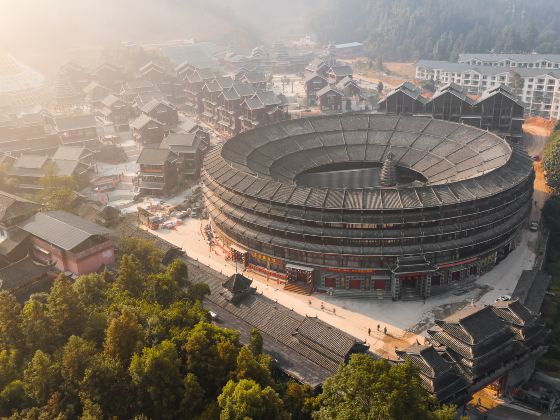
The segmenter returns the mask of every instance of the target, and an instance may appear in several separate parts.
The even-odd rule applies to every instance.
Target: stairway
[[[312,287],[306,284],[302,283],[286,283],[283,290],[291,292],[308,296],[312,294]]]
[[[365,290],[361,291],[357,290],[333,289],[332,292],[332,296],[345,298],[352,299],[392,299],[392,294],[390,290]]]

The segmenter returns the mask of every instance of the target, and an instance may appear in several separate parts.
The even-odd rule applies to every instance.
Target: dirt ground
[[[384,63],[385,71],[379,71],[374,69],[368,68],[367,63],[370,60],[364,57],[360,57],[349,60],[342,60],[352,65],[354,69],[354,78],[358,80],[364,80],[375,85],[380,81],[384,84],[385,89],[391,89],[408,80],[413,81],[415,74],[415,67],[414,63],[402,63],[390,62]]]

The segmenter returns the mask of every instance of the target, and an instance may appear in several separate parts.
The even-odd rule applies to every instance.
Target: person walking
[[[371,334],[371,328],[368,328],[368,336],[372,335]]]

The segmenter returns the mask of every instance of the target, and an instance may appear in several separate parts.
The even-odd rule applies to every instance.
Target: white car
[[[214,312],[213,311],[209,311],[209,313],[211,317],[212,320],[216,320],[218,319],[218,315]]]
[[[507,301],[511,300],[511,296],[509,295],[503,295],[499,297],[496,300],[496,302],[503,301]]]

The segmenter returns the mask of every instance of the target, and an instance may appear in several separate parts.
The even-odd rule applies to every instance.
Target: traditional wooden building
[[[141,111],[145,114],[158,121],[164,124],[165,128],[169,129],[176,126],[178,122],[178,111],[173,105],[168,102],[164,101],[160,101],[153,99],[141,108]]]
[[[379,110],[389,114],[412,115],[430,115],[434,118],[463,123],[494,132],[501,136],[512,138],[518,138],[522,136],[522,126],[524,119],[524,106],[508,88],[502,85],[486,90],[481,97],[475,97],[468,94],[465,88],[453,83],[443,86],[429,99],[423,97],[420,88],[406,81],[388,94],[379,103]]]
[[[19,191],[31,193],[35,193],[43,188],[41,184],[41,179],[48,175],[53,175],[65,177],[72,177],[82,186],[86,185],[88,174],[91,169],[91,165],[77,160],[54,159],[44,155],[30,154],[23,154],[15,159],[7,171],[8,176],[15,180],[16,187]]]
[[[139,164],[138,181],[138,187],[141,194],[151,195],[154,194],[158,195],[167,194],[174,190],[181,180],[181,161],[180,157],[169,149],[165,148],[144,147],[136,162]]]
[[[96,119],[94,115],[88,114],[87,115],[71,116],[56,118],[54,121],[55,125],[55,129],[60,139],[61,144],[67,146],[83,146],[92,149],[97,149],[99,146],[99,136]]]
[[[20,116],[4,116],[0,115],[0,152],[14,156],[24,153],[35,153],[39,154],[43,153],[47,154],[56,149],[60,141],[58,136],[55,132],[47,131],[45,120],[42,114],[36,113],[34,114],[24,114]]]
[[[69,272],[75,275],[87,274],[98,270],[104,266],[112,266],[115,262],[114,244],[110,238],[111,231],[103,227],[88,221],[70,213],[62,211],[53,211],[34,214],[31,218],[20,224],[21,229],[30,234],[30,254],[33,259],[41,263],[52,265],[61,272]]]
[[[98,82],[100,85],[108,87],[114,91],[120,88],[125,78],[124,71],[119,67],[110,63],[104,62],[99,65],[92,73],[92,79]]]
[[[132,104],[137,95],[142,94],[161,94],[159,87],[151,81],[144,79],[133,79],[135,80],[130,80],[124,83],[122,87],[120,92],[120,96],[126,101],[131,104]]]
[[[436,320],[436,325],[428,330],[430,344],[425,346],[415,345],[403,350],[395,351],[401,359],[410,361],[419,368],[423,386],[443,402],[461,405],[470,400],[475,392],[491,384],[498,392],[499,396],[506,395],[529,379],[534,369],[536,359],[545,352],[547,348],[545,341],[548,334],[539,315],[532,312],[516,299],[482,307],[472,305],[443,320]]]
[[[130,105],[120,98],[112,94],[108,94],[101,102],[100,112],[105,118],[113,123],[116,131],[129,130],[129,120],[132,114]]]
[[[201,119],[205,122],[212,125],[217,121],[218,117],[217,109],[218,105],[218,98],[223,89],[218,82],[214,79],[210,79],[205,81],[198,96],[198,100],[202,103],[202,111],[200,114]]]
[[[257,70],[248,70],[242,67],[235,75],[235,81],[239,83],[245,83],[251,85],[255,91],[263,91],[267,89],[267,79],[265,73],[261,71]]]
[[[316,99],[321,111],[342,111],[342,105],[343,93],[339,90],[333,85],[328,85],[316,92]]]
[[[317,93],[328,85],[327,79],[319,74],[311,73],[304,80],[305,89],[307,98],[307,105],[315,105],[317,98]]]
[[[199,179],[205,148],[200,139],[196,133],[172,133],[163,139],[160,148],[168,149],[181,158],[180,168],[183,179]]]
[[[142,114],[134,120],[130,125],[133,137],[138,142],[142,144],[155,143],[159,144],[163,139],[166,131],[163,123],[145,114]]]
[[[264,92],[258,92],[252,96],[245,98],[241,106],[242,111],[239,117],[241,131],[249,130],[263,124],[267,124],[284,120],[288,118],[288,115],[284,109],[284,106],[281,100],[271,91]]]
[[[411,115],[424,114],[426,105],[428,100],[422,96],[422,92],[421,89],[409,82],[404,82],[393,90],[378,102],[379,111],[390,114]]]
[[[460,86],[453,84],[449,84],[438,90],[427,103],[425,111],[427,115],[431,115],[435,118],[449,121],[460,122],[464,122],[474,126],[480,127],[480,116],[475,115],[473,108],[475,101],[464,92]]]
[[[403,350],[396,350],[396,354],[404,361],[409,361],[419,369],[419,374],[422,385],[425,389],[437,398],[441,404],[450,403],[461,405],[470,400],[468,391],[469,383],[451,363],[445,359],[443,355],[430,345],[425,345],[415,344]]]
[[[501,85],[485,91],[473,106],[473,113],[479,115],[481,119],[480,128],[489,130],[495,132],[500,135],[518,138],[522,138],[522,127],[524,120],[524,107],[520,100],[505,86]]]
[[[85,101],[94,107],[99,107],[102,100],[108,96],[111,92],[110,88],[105,87],[94,81],[92,81],[85,87],[84,87],[83,91],[85,95]]]
[[[38,204],[9,193],[0,190],[0,268],[20,260],[24,258],[28,252],[27,240],[28,234],[20,229],[18,224],[32,216],[42,207]]]
[[[0,269],[0,290],[5,290],[14,295],[19,303],[23,304],[29,299],[30,295],[34,293],[49,292],[53,283],[54,271],[52,266],[48,264],[42,264],[32,260],[29,256],[25,256],[24,258]]]
[[[335,84],[339,82],[343,79],[347,77],[352,78],[353,72],[351,67],[347,65],[337,65],[331,67],[326,74],[328,82],[332,84]]]

